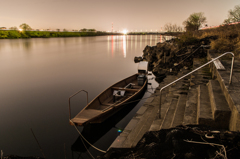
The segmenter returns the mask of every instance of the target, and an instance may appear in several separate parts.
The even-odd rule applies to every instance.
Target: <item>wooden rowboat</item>
[[[90,103],[73,118],[71,120],[71,113],[69,112],[70,114],[70,123],[71,125],[75,125],[82,126],[91,123],[100,123],[102,122],[114,114],[122,108],[127,105],[127,103],[136,99],[144,92],[147,86],[147,79],[145,75],[135,74],[114,84],[105,90],[91,101]],[[69,107],[69,111],[70,111],[70,105]]]

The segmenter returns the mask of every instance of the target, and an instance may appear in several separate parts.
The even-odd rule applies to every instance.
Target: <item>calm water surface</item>
[[[32,129],[40,144],[46,157],[51,158],[83,158],[89,158],[77,132],[74,127],[69,125],[68,117],[68,97],[82,89],[89,91],[89,101],[108,87],[116,82],[137,72],[137,65],[133,60],[135,56],[141,56],[142,52],[146,45],[154,45],[162,40],[159,36],[153,35],[145,35],[129,36],[110,36],[88,37],[66,38],[32,39],[0,40],[0,77],[1,75],[0,90],[0,149],[7,155],[11,154],[23,156],[42,156],[36,141],[33,136],[31,129]],[[127,108],[103,124],[79,129],[94,145],[104,150],[108,148],[114,140],[119,134],[118,129],[123,129],[141,105],[143,100],[138,105]],[[72,116],[76,115],[86,104],[86,94],[81,94],[73,99],[72,112]],[[102,154],[90,148],[89,149],[94,156]],[[153,87],[157,86],[157,82],[153,81]],[[146,93],[144,97],[149,96],[150,93]]]

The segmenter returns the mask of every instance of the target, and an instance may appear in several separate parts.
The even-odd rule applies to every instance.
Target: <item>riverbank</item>
[[[27,31],[9,30],[0,30],[0,39],[11,39],[28,38],[43,38],[60,37],[74,37],[91,36],[95,36],[112,35],[122,35],[122,33],[117,33],[99,32],[101,31],[93,32],[66,32],[48,31]]]
[[[206,30],[202,30],[191,32],[186,32],[177,36],[177,37],[169,41],[163,43],[159,43],[155,46],[146,46],[143,51],[142,60],[148,61],[151,69],[153,73],[157,76],[165,75],[173,72],[177,73],[181,69],[185,67],[191,67],[193,63],[193,58],[199,58],[206,57],[206,49],[211,48],[214,52],[218,53],[222,53],[231,51],[235,54],[235,58],[239,58],[240,54],[240,24],[235,24],[237,25],[222,26],[218,28]]]
[[[193,68],[180,70],[177,75],[173,75],[168,74],[160,84],[151,98],[145,102],[128,125],[111,146],[108,153],[99,158],[103,159],[118,158],[163,158],[212,158],[219,155],[228,158],[239,158],[240,146],[236,144],[240,142],[239,138],[240,136],[239,130],[240,118],[240,113],[237,108],[240,103],[239,92],[239,88],[240,81],[238,80],[240,75],[239,72],[240,61],[235,61],[233,75],[233,79],[231,84],[229,84],[229,76],[231,59],[226,59],[222,61],[225,68],[217,69],[218,64],[214,63],[209,67],[205,67],[165,89],[162,94],[161,107],[161,117],[159,117],[159,90],[164,86],[179,78],[183,75],[207,62],[207,57],[202,58],[193,58]],[[212,51],[208,51],[208,61],[215,57]]]
[[[240,142],[239,137],[240,123],[240,118],[239,103],[240,105],[239,88],[239,71],[240,61],[236,60],[233,69],[233,75],[231,84],[229,83],[230,77],[229,77],[231,66],[231,54],[212,64],[203,68],[184,78],[163,91],[161,101],[159,99],[159,90],[164,86],[179,78],[183,75],[197,68],[216,57],[222,54],[222,50],[209,50],[210,47],[220,39],[216,35],[199,39],[192,37],[187,45],[177,40],[173,40],[163,44],[159,43],[155,46],[148,46],[144,49],[142,59],[148,61],[153,71],[157,77],[166,76],[150,99],[146,101],[133,118],[126,128],[113,143],[107,154],[99,158],[103,159],[114,158],[196,158],[214,158],[221,156],[224,158],[239,158],[240,146],[235,144]],[[234,46],[231,51],[235,52],[235,56],[239,56],[238,50],[238,46]],[[180,42],[181,46],[176,44]],[[161,107],[159,112],[160,101]],[[161,117],[158,116],[161,112]]]

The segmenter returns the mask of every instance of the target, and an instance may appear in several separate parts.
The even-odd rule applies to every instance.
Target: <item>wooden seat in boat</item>
[[[131,92],[136,92],[140,89],[131,89],[127,88],[115,87],[111,87],[112,89],[117,90],[123,90]]]
[[[101,110],[91,109],[85,109],[85,110],[76,115],[72,120],[74,123],[83,123],[96,116],[100,115],[102,112]]]

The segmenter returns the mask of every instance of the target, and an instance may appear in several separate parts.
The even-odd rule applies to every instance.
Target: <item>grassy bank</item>
[[[64,32],[46,31],[24,31],[10,30],[0,30],[0,39],[10,39],[27,38],[42,38],[59,37],[74,37],[89,36],[93,36],[108,35],[112,35],[112,33],[102,32]]]
[[[193,44],[201,39],[207,39],[210,41],[211,49],[217,50],[219,52],[225,52],[229,51],[233,52],[238,55],[240,52],[240,24],[236,24],[234,25],[227,25],[221,26],[217,28],[202,30],[191,32],[187,32],[179,36],[178,40],[179,46],[190,45],[188,44]]]

